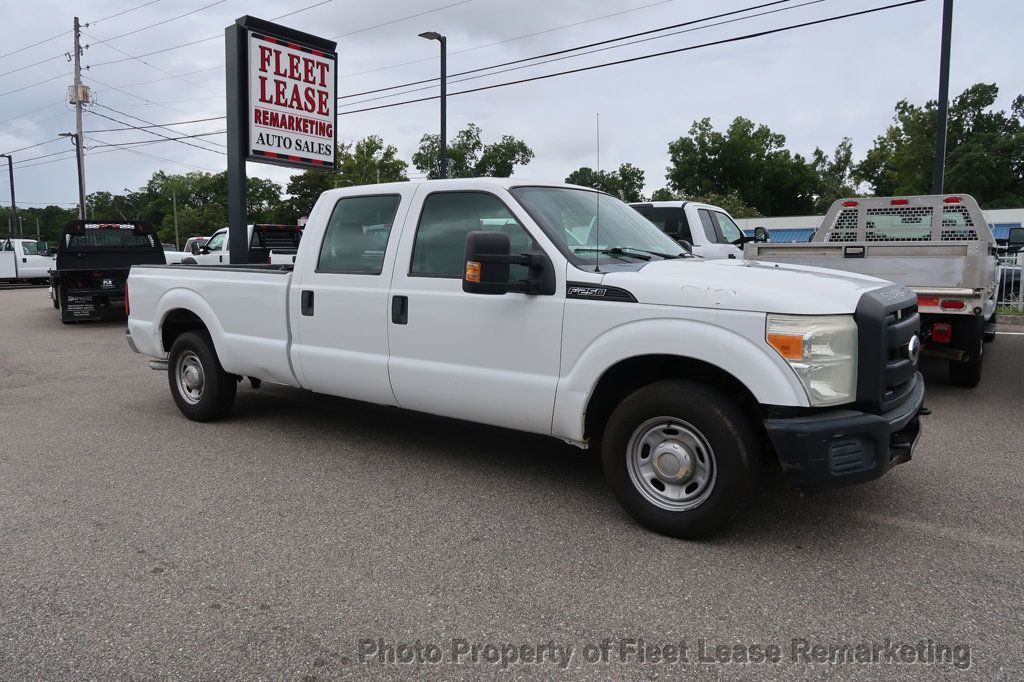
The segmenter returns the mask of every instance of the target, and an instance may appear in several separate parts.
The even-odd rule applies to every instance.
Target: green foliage
[[[1009,112],[993,110],[1000,89],[994,84],[978,83],[968,88],[950,103],[947,133],[947,149],[944,188],[947,192],[972,194],[986,209],[1019,206],[1024,202],[1024,94],[1015,97]],[[926,194],[930,192],[937,121],[937,101],[929,101],[922,107],[902,99],[896,106],[893,124],[875,142],[863,161],[855,166],[855,178],[869,184],[876,195],[903,195]]]
[[[449,178],[474,177],[509,177],[516,166],[527,165],[534,157],[534,152],[525,142],[506,134],[497,143],[483,144],[481,137],[481,128],[472,122],[464,129],[459,131],[446,147],[450,170]],[[435,179],[439,177],[440,136],[436,134],[426,134],[421,137],[419,149],[412,156],[413,165],[421,172],[426,173],[428,178]]]
[[[643,170],[629,163],[623,163],[615,171],[596,171],[588,167],[582,167],[571,173],[565,180],[568,183],[594,188],[615,196],[627,202],[634,202],[643,201],[644,174]]]
[[[785,136],[738,116],[724,133],[714,130],[708,117],[695,122],[687,135],[669,143],[670,162],[666,177],[670,188],[690,197],[737,193],[744,204],[754,208],[764,215],[798,215],[813,212],[818,191],[818,179],[814,169],[800,154],[792,154],[785,147]]]
[[[650,197],[650,201],[668,201],[679,200],[680,196],[669,188],[663,187],[654,191]]]
[[[38,218],[40,238],[55,244],[58,240],[67,221],[78,219],[78,208],[69,208],[52,205],[44,207],[18,207],[18,217],[23,229],[20,234],[27,238],[36,238],[36,223]],[[0,239],[8,236],[12,213],[10,206],[0,206]],[[19,234],[15,229],[14,234]]]
[[[398,158],[398,149],[392,145],[385,145],[381,137],[372,135],[355,142],[354,148],[351,143],[339,145],[336,151],[337,170],[330,172],[310,170],[290,177],[286,190],[291,197],[281,207],[281,213],[287,218],[282,221],[291,223],[304,216],[308,216],[321,193],[330,189],[354,185],[364,185],[408,180],[406,173],[408,166],[407,162]]]
[[[713,193],[697,196],[685,196],[668,188],[660,188],[652,193],[650,201],[678,201],[685,200],[717,206],[724,209],[735,218],[746,218],[763,217],[757,209],[746,204],[736,190],[728,193]]]
[[[835,200],[840,198],[855,196],[856,192],[855,182],[853,176],[853,161],[852,140],[847,137],[842,139],[830,158],[819,147],[814,150],[811,165],[817,177],[818,185],[815,198],[815,212],[824,213]]]

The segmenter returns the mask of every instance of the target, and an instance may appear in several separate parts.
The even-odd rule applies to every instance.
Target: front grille
[[[859,338],[858,349],[858,382],[857,401],[866,409],[876,412],[885,412],[903,400],[914,389],[917,371],[917,358],[910,356],[911,339],[920,332],[920,321],[915,294],[904,287],[894,286],[864,294],[859,302],[856,314]]]

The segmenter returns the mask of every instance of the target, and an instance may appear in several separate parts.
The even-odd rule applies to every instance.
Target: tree
[[[644,174],[643,170],[629,163],[623,163],[615,171],[596,171],[589,167],[582,167],[571,173],[565,180],[568,183],[594,188],[620,198],[628,202],[637,202],[643,200]]]
[[[818,178],[818,186],[815,199],[815,211],[823,214],[835,200],[840,198],[854,196],[856,191],[853,175],[853,159],[852,142],[850,138],[844,137],[830,158],[821,148],[815,148],[812,159],[811,164]]]
[[[1018,95],[1012,103],[1009,112],[993,110],[1000,89],[994,84],[977,83],[952,100],[949,110],[944,188],[947,192],[972,194],[985,208],[1018,207],[1024,200],[1024,95]],[[854,178],[868,183],[877,196],[930,193],[937,120],[937,101],[929,101],[922,107],[902,99],[896,106],[893,123],[875,142],[863,161],[855,166]]]
[[[649,201],[680,201],[684,200],[713,205],[724,209],[735,218],[747,218],[762,217],[761,213],[756,209],[744,203],[743,199],[735,191],[725,194],[712,193],[700,196],[688,197],[667,188],[660,188],[653,193]]]
[[[509,177],[517,166],[527,165],[534,157],[534,152],[525,142],[509,135],[503,135],[497,143],[483,144],[481,137],[481,128],[472,122],[464,129],[459,131],[448,144],[447,153],[450,169],[449,177]],[[440,135],[426,134],[421,137],[419,149],[412,156],[413,165],[431,179],[439,178]]]
[[[693,197],[736,192],[745,204],[754,208],[764,215],[799,215],[813,212],[818,182],[814,168],[800,155],[785,149],[785,136],[738,116],[724,133],[714,130],[709,117],[693,123],[687,135],[669,143],[671,165],[667,169],[666,178],[671,189]]]
[[[408,163],[398,157],[398,149],[392,145],[385,145],[380,136],[372,135],[358,141],[353,145],[349,143],[339,145],[336,150],[336,169],[332,171],[310,170],[291,176],[285,191],[291,196],[281,207],[281,211],[286,217],[285,222],[292,222],[303,216],[308,216],[320,194],[327,190],[339,187],[409,180],[406,174]]]

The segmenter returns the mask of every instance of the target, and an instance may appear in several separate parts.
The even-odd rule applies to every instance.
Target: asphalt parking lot
[[[216,424],[186,422],[171,401],[165,377],[126,347],[122,322],[61,326],[43,288],[0,293],[0,679],[203,677],[462,677],[553,676],[563,663],[579,677],[823,677],[1020,679],[1024,674],[1024,502],[1023,335],[1002,335],[987,347],[984,381],[975,391],[952,388],[939,368],[927,368],[930,416],[914,460],[868,485],[804,496],[790,490],[768,469],[757,496],[732,530],[709,542],[693,543],[662,538],[636,526],[606,490],[597,457],[548,439],[274,387],[242,388],[230,419]],[[687,661],[619,661],[620,648],[633,639],[653,648],[687,643]],[[812,660],[814,647],[875,646],[880,660],[829,665]],[[780,661],[723,663],[704,660],[723,644],[733,660],[756,646],[779,646]],[[418,640],[423,658],[437,645],[442,662],[388,662],[389,646],[402,658]],[[892,660],[884,647],[914,646],[918,662]],[[934,644],[955,649],[946,663],[926,660]],[[600,660],[603,641],[609,640],[609,661]]]

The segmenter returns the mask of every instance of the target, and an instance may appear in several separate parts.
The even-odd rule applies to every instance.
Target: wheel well
[[[727,372],[718,367],[697,359],[668,355],[644,355],[623,360],[607,369],[599,380],[587,405],[584,427],[584,437],[588,440],[600,440],[606,423],[616,406],[627,396],[639,388],[656,381],[675,378],[696,381],[718,388],[724,393],[737,401],[745,413],[755,418],[753,426],[760,430],[763,410],[757,400],[744,384]]]
[[[169,352],[175,340],[184,332],[199,330],[209,332],[202,320],[194,312],[184,309],[175,309],[168,313],[163,322],[161,329],[162,343],[165,352]]]

